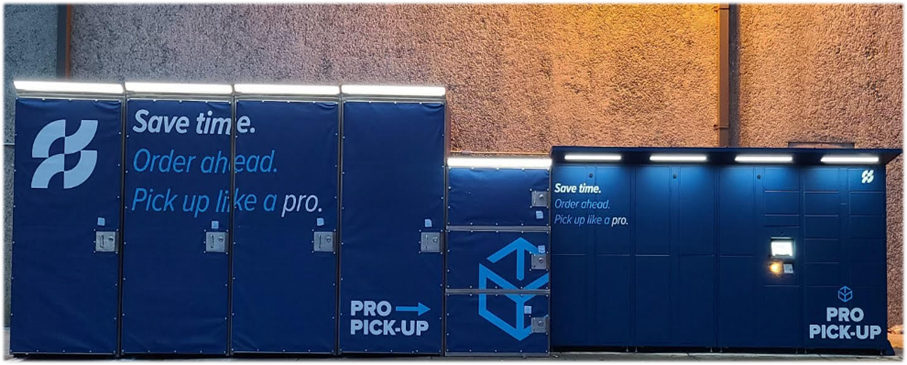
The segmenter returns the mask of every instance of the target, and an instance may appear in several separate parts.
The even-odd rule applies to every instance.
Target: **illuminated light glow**
[[[266,94],[289,95],[327,95],[331,96],[340,94],[340,87],[333,85],[291,85],[269,84],[236,84],[234,87],[236,93],[247,94]]]
[[[792,257],[794,256],[793,247],[793,241],[788,239],[781,240],[771,240],[771,252],[773,257],[777,256]]]
[[[119,84],[105,83],[91,83],[69,82],[30,81],[23,81],[15,80],[14,85],[15,89],[21,91],[44,92],[75,93],[119,94],[123,94],[123,86]]]
[[[228,84],[194,84],[172,83],[156,83],[134,82],[126,82],[125,87],[127,91],[139,93],[183,94],[220,95],[228,95],[233,93],[233,87]]]
[[[855,156],[837,155],[826,155],[821,158],[821,162],[831,164],[875,164],[879,162],[879,156],[867,156],[865,155],[861,156],[853,155]]]
[[[620,161],[623,157],[619,154],[566,154],[563,158],[567,161]]]
[[[515,158],[481,157],[449,157],[447,161],[448,167],[455,168],[492,168],[537,169],[549,169],[551,165],[551,158]]]
[[[736,162],[745,163],[793,163],[793,155],[738,155],[734,158]]]
[[[410,96],[433,97],[444,96],[446,92],[445,87],[417,86],[402,86],[380,85],[342,85],[341,90],[343,94],[359,95],[394,96]]]
[[[707,155],[689,154],[654,154],[650,156],[650,161],[657,162],[707,162]]]
[[[780,275],[781,274],[783,270],[783,266],[781,262],[772,262],[769,267],[769,269],[772,273],[776,275]]]

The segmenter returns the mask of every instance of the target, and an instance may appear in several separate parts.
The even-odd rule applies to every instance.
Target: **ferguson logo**
[[[63,173],[63,189],[69,189],[78,186],[86,181],[92,173],[96,165],[97,159],[97,151],[91,150],[83,150],[93,139],[97,130],[98,120],[82,120],[78,130],[72,136],[65,136],[66,119],[60,119],[50,123],[40,130],[35,139],[32,151],[32,158],[45,158],[35,171],[31,184],[31,188],[46,189],[52,177],[59,173]],[[72,170],[65,170],[65,155],[80,152],[80,158],[78,163]],[[64,153],[50,156],[50,146],[61,137],[63,139]]]

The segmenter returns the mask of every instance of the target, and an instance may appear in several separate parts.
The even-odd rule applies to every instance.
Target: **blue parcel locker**
[[[236,102],[237,128],[235,147],[235,185],[232,301],[233,309],[231,351],[243,353],[334,353],[336,339],[336,257],[334,244],[337,224],[338,184],[338,138],[339,106],[336,100],[312,101],[277,101],[241,100]]]
[[[117,350],[120,214],[122,179],[122,100],[83,100],[23,97],[16,100],[16,144],[14,185],[11,307],[9,351],[14,354],[115,354]]]
[[[340,260],[341,286],[340,290],[339,349],[341,353],[404,353],[437,354],[441,352],[442,272],[441,233],[444,227],[444,171],[446,115],[443,100],[429,101],[365,99],[343,101]]]
[[[127,121],[123,271],[122,316],[122,352],[128,354],[227,354],[228,280],[227,232],[229,228],[231,165],[231,102],[225,101],[157,100],[134,98],[127,101]]]
[[[450,355],[548,354],[549,350],[548,322],[549,285],[548,254],[550,240],[548,224],[548,169],[494,168],[451,168],[448,173],[449,199],[447,253],[445,354]],[[493,158],[481,160],[500,161]]]
[[[884,165],[900,154],[900,150],[832,150],[810,149],[610,148],[556,147],[552,150],[552,248],[554,273],[552,287],[553,344],[561,348],[624,346],[819,349],[871,349],[891,353],[883,330],[886,323],[886,247]],[[589,229],[575,222],[577,217],[595,218],[580,187],[596,185],[603,194],[597,199],[610,202],[606,215],[626,217],[630,232],[623,234],[604,225]],[[567,154],[620,155],[619,162],[574,162],[565,158]],[[737,161],[738,157],[766,156],[790,159],[784,163]],[[629,313],[632,322],[618,320],[595,321],[612,312]],[[596,181],[608,172],[624,171],[621,178],[605,182]],[[659,154],[676,160],[670,163],[649,160]],[[698,157],[678,162],[678,157]],[[575,301],[586,303],[577,309]]]

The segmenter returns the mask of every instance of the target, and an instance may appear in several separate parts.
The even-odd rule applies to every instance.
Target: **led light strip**
[[[521,158],[487,157],[449,157],[447,161],[448,167],[455,168],[496,168],[549,169],[551,165],[551,158]]]
[[[127,91],[141,93],[181,94],[221,95],[228,95],[233,93],[233,87],[228,84],[194,84],[172,83],[156,83],[134,82],[126,82],[125,87]]]
[[[826,155],[821,158],[821,163],[834,164],[874,164],[879,163],[879,156],[856,156],[834,155]]]
[[[736,162],[745,163],[793,163],[793,156],[789,155],[738,155],[734,158]]]
[[[622,157],[620,154],[565,154],[564,159],[568,161],[621,161]]]
[[[340,92],[340,87],[332,85],[290,85],[268,84],[236,84],[234,87],[236,93],[247,94],[258,94],[297,95],[338,95]]]
[[[117,94],[123,94],[123,86],[119,84],[103,83],[56,82],[38,81],[21,81],[17,80],[13,82],[15,89],[21,91],[44,92],[77,93]]]
[[[446,92],[445,87],[415,86],[401,86],[379,85],[342,85],[341,90],[343,94],[358,95],[398,96],[422,96],[426,97],[435,96],[444,96]]]
[[[707,162],[707,155],[689,154],[652,154],[650,157],[650,161],[657,162]]]

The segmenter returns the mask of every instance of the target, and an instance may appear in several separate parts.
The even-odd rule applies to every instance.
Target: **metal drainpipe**
[[[58,5],[57,24],[57,78],[71,78],[71,60],[70,56],[71,52],[72,5]]]
[[[730,88],[729,77],[729,55],[729,12],[730,8],[729,4],[719,4],[718,11],[718,28],[719,32],[718,43],[718,62],[719,66],[718,83],[718,122],[715,126],[717,133],[717,143],[718,147],[727,147],[730,145],[729,140]]]

